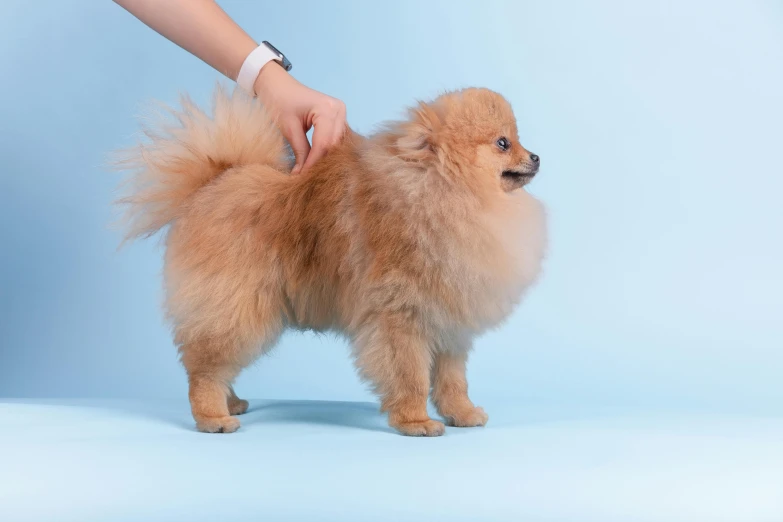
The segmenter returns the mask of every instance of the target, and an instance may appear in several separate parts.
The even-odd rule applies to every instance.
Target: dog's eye
[[[502,137],[498,139],[496,143],[499,148],[504,152],[508,150],[511,146],[511,145],[508,139],[504,137]]]

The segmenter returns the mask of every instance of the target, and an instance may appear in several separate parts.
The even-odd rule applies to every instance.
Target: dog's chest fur
[[[467,223],[452,222],[443,232],[447,244],[453,239],[446,252],[442,252],[440,259],[444,268],[440,276],[450,279],[455,289],[468,327],[477,333],[499,325],[509,316],[526,291],[536,279],[540,271],[545,248],[545,217],[542,205],[528,193],[519,191],[494,209]]]
[[[353,254],[348,258],[365,265],[366,269],[359,272],[362,279],[368,274],[384,274],[377,289],[382,300],[397,300],[399,307],[420,310],[425,320],[436,329],[479,333],[502,323],[518,304],[524,292],[538,276],[545,247],[545,219],[542,205],[525,191],[519,191],[512,195],[506,195],[490,209],[482,211],[467,210],[454,201],[430,197],[419,199],[413,196],[411,205],[394,205],[386,224],[380,228],[382,240],[367,238],[368,223],[354,228]],[[390,195],[390,199],[402,198],[399,194]]]

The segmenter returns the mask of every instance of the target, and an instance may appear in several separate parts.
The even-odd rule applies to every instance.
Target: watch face
[[[280,64],[286,71],[290,71],[292,69],[292,65],[290,61],[286,57],[286,56],[270,43],[266,41],[261,42],[268,47],[271,51],[278,55]]]

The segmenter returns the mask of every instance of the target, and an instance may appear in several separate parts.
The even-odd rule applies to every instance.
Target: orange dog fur
[[[241,369],[272,348],[285,328],[340,332],[350,340],[359,374],[375,388],[390,425],[405,435],[432,436],[444,434],[444,423],[431,419],[426,410],[428,395],[448,425],[482,426],[488,416],[468,398],[465,364],[475,336],[502,323],[537,277],[546,246],[544,207],[523,188],[538,170],[538,159],[519,143],[515,117],[505,98],[489,90],[472,88],[448,93],[410,109],[407,120],[391,123],[367,138],[348,130],[342,142],[305,173],[291,175],[291,151],[262,105],[238,90],[231,95],[218,88],[212,118],[184,98],[182,111],[173,111],[179,123],[146,131],[149,140],[126,152],[121,168],[132,170],[130,195],[120,201],[128,210],[131,238],[150,235],[167,226],[165,263],[166,309],[189,381],[189,398],[198,430],[209,432],[234,432],[249,404],[235,395],[232,384]]]

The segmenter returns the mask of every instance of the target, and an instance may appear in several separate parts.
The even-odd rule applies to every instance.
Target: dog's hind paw
[[[196,419],[196,426],[199,431],[209,433],[231,433],[236,431],[240,426],[240,422],[236,417],[230,416],[225,416],[221,417],[200,417]]]
[[[445,433],[445,427],[443,423],[430,419],[423,421],[418,421],[393,424],[392,427],[399,431],[401,434],[409,436],[424,436],[429,437],[440,436]]]
[[[237,399],[233,400],[229,399],[228,404],[228,408],[231,415],[240,415],[246,413],[248,409],[249,405],[248,400]]]

